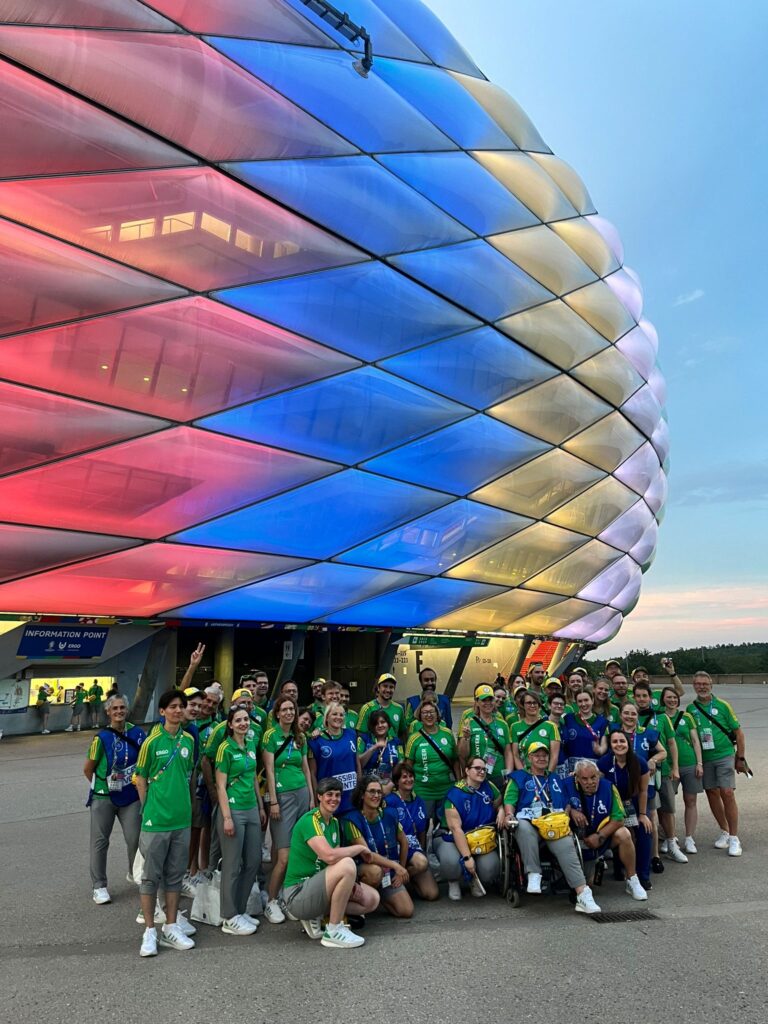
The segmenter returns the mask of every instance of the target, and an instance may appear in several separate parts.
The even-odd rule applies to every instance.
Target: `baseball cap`
[[[397,679],[393,674],[389,673],[383,673],[378,677],[377,684],[380,684],[387,681],[390,681],[395,684],[397,683]]]
[[[494,698],[494,692],[493,687],[487,684],[481,684],[476,686],[474,692],[474,698],[477,700],[481,700],[489,698]]]
[[[608,660],[605,665],[606,669],[611,666],[615,666],[621,669],[621,663],[617,660]]]
[[[562,684],[559,678],[553,676],[553,677],[548,677],[544,684],[545,687],[556,686],[562,689]]]
[[[199,697],[203,698],[205,695],[203,691],[196,687],[187,687],[183,692],[187,698]]]
[[[232,703],[242,699],[247,699],[252,700],[252,695],[250,691],[246,688],[242,688],[235,691],[232,695]]]
[[[535,752],[539,750],[544,750],[548,752],[549,748],[547,744],[539,741],[535,741],[528,746],[526,752],[528,756]]]

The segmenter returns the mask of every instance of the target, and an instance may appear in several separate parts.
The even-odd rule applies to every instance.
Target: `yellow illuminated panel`
[[[497,321],[495,326],[508,335],[561,368],[569,369],[607,346],[608,342],[584,320],[559,299]]]
[[[635,321],[623,305],[604,282],[598,281],[566,296],[564,301],[608,340],[614,342],[635,327]]]
[[[620,406],[644,384],[643,379],[620,351],[612,347],[599,353],[574,369],[572,375],[615,406]]]
[[[472,155],[511,192],[518,198],[543,222],[547,222],[577,216],[577,212],[549,176],[525,153],[493,151],[476,151]]]
[[[616,411],[611,414],[565,443],[564,448],[570,452],[608,472],[612,472],[646,440],[628,421],[622,414]]]
[[[609,406],[568,377],[561,376],[535,387],[518,396],[489,409],[491,415],[517,428],[554,444],[560,443],[610,412]]]
[[[594,205],[584,183],[571,166],[561,159],[552,154],[532,153],[531,155],[538,165],[544,169],[555,182],[580,215],[591,214],[596,212]]]
[[[470,497],[486,503],[538,519],[573,498],[587,487],[601,479],[604,474],[594,467],[556,448],[472,493]]]
[[[571,554],[531,579],[526,585],[536,590],[548,591],[565,596],[572,596],[610,565],[622,557],[617,550],[594,539],[577,551]]]
[[[449,570],[445,575],[462,579],[515,586],[540,572],[546,567],[588,541],[586,537],[543,523],[538,523],[522,531],[513,537],[504,540]]]
[[[578,254],[585,263],[601,278],[619,269],[619,264],[614,254],[600,233],[584,218],[560,221],[551,225],[551,229]]]
[[[576,254],[572,249],[547,226],[542,226],[520,229],[488,237],[488,241],[517,265],[558,296],[581,287],[595,280],[595,274]]]

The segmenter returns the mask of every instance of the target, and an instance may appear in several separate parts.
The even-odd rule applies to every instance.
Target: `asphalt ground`
[[[744,856],[733,859],[711,846],[719,831],[700,797],[699,852],[687,865],[666,864],[645,905],[632,902],[608,873],[596,896],[604,911],[651,910],[658,918],[643,922],[599,924],[573,911],[566,897],[528,897],[516,911],[498,896],[417,905],[413,920],[398,923],[381,912],[368,919],[365,946],[356,950],[328,950],[304,937],[298,924],[262,925],[255,937],[239,938],[199,925],[196,948],[184,954],[163,948],[155,959],[139,959],[138,891],[126,882],[126,852],[117,826],[110,856],[112,905],[93,905],[88,872],[88,816],[82,766],[91,733],[13,738],[0,740],[0,923],[0,1022],[132,1023],[147,1015],[156,1024],[179,1021],[332,1022],[384,1021],[477,1024],[499,1020],[628,1024],[659,1019],[676,1022],[766,1024],[764,971],[768,965],[768,893],[766,885],[766,780],[768,776],[768,687],[746,686],[721,689],[741,718],[755,779],[738,786]]]

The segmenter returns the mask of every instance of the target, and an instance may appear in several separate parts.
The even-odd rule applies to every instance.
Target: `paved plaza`
[[[677,1022],[765,1024],[765,967],[768,960],[768,888],[766,884],[768,745],[768,686],[734,686],[718,691],[734,705],[744,728],[754,781],[738,783],[744,856],[735,859],[711,848],[718,831],[702,796],[697,837],[700,852],[687,866],[668,863],[664,875],[657,877],[647,907],[659,919],[632,923],[599,924],[573,912],[566,898],[528,897],[516,911],[497,896],[417,906],[412,922],[395,922],[378,913],[365,927],[366,946],[358,950],[328,950],[302,936],[298,923],[272,926],[263,920],[256,937],[240,939],[200,925],[195,949],[183,954],[163,948],[154,960],[139,959],[138,891],[125,881],[126,857],[119,830],[114,833],[110,870],[111,906],[93,905],[88,870],[88,815],[82,766],[90,733],[0,740],[0,829],[3,869],[0,890],[0,1021],[134,1024],[145,1012],[155,1024],[174,1022],[358,1022],[371,1016],[388,1023],[432,1021],[462,1024],[527,1020],[620,1024],[654,1019]],[[633,910],[641,907],[624,895],[622,886],[608,878],[595,894],[604,911]]]

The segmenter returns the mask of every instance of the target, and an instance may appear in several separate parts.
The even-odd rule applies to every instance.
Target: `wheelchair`
[[[498,846],[500,861],[500,880],[501,894],[513,908],[517,909],[521,904],[522,895],[526,893],[526,875],[520,850],[515,834],[517,829],[504,827],[498,831]],[[542,872],[542,894],[562,895],[567,894],[572,904],[576,903],[576,895],[567,882],[558,861],[550,852],[546,841],[540,837],[539,844],[540,860]],[[585,871],[585,861],[584,852],[578,835],[572,830],[569,835],[574,844],[581,867]],[[594,863],[605,863],[600,856]]]

